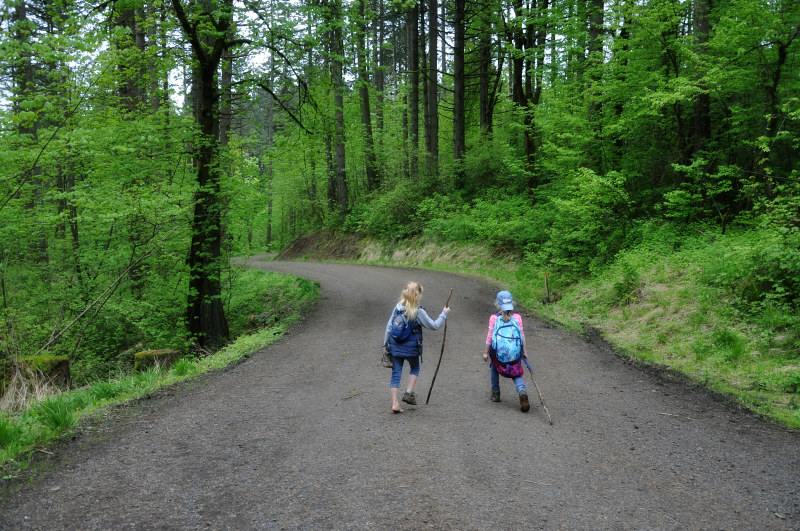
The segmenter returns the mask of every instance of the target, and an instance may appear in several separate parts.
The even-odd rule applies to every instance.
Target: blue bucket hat
[[[514,309],[513,302],[513,297],[509,291],[500,291],[497,295],[496,300],[502,311],[510,311]]]

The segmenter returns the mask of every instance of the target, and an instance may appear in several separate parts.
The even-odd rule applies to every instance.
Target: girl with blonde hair
[[[420,371],[420,361],[422,353],[422,327],[437,331],[444,323],[450,311],[449,307],[444,307],[438,318],[434,321],[420,305],[423,289],[419,283],[413,281],[408,283],[402,292],[400,299],[393,310],[386,327],[383,344],[385,349],[391,354],[392,364],[392,374],[390,382],[390,392],[393,413],[403,413],[399,400],[399,390],[404,362],[408,361],[410,369],[407,388],[402,397],[402,401],[415,406],[417,396],[413,389]]]

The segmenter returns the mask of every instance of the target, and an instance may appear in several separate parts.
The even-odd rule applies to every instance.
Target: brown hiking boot
[[[417,397],[416,393],[412,391],[413,392],[405,392],[402,398],[402,401],[412,405],[416,405],[417,403],[416,401]]]
[[[491,393],[490,397],[491,401],[496,402],[500,402],[500,391],[498,390],[492,390]]]
[[[520,402],[520,410],[523,412],[528,412],[530,408],[529,402],[528,399],[528,395],[525,393],[521,393],[519,394]]]
[[[393,368],[393,363],[392,358],[388,350],[384,350],[383,354],[382,355],[382,366],[388,368]]]

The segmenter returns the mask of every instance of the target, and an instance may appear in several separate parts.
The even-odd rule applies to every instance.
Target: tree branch
[[[256,82],[256,85],[266,92],[271,95],[274,101],[278,103],[281,107],[300,128],[310,135],[313,135],[313,132],[306,128],[303,124],[281,100],[277,96],[266,84],[260,82]]]

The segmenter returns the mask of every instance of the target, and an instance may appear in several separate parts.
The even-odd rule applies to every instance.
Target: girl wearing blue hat
[[[523,356],[527,359],[523,326],[521,316],[514,312],[513,297],[509,291],[500,291],[497,295],[495,304],[499,312],[490,317],[486,342],[486,347],[483,357],[484,361],[490,362],[490,369],[491,401],[500,402],[500,395],[499,376],[512,379],[518,392],[521,412],[526,412],[530,409],[527,392],[523,377]]]

